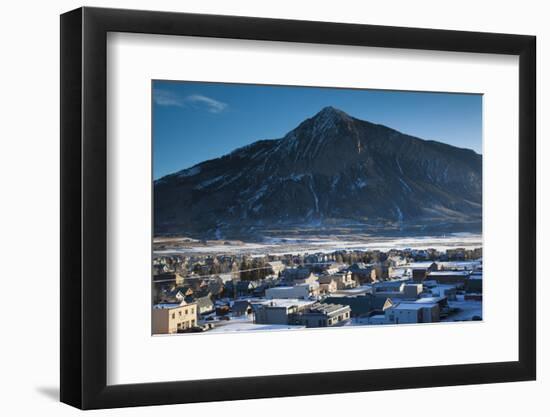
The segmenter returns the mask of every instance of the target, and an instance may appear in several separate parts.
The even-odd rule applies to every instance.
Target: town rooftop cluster
[[[153,334],[191,333],[239,331],[263,331],[369,325],[431,323],[446,321],[469,321],[482,319],[482,283],[483,265],[481,248],[475,249],[454,248],[441,252],[434,249],[420,250],[412,249],[383,251],[337,251],[330,253],[252,257],[245,255],[158,255],[153,258]]]

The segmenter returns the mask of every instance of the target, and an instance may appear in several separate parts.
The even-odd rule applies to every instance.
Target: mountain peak
[[[348,129],[354,120],[353,118],[343,111],[332,106],[327,106],[322,109],[308,121],[313,125],[314,136],[331,131],[337,131],[342,129]]]
[[[318,155],[327,145],[335,143],[348,136],[354,119],[341,110],[331,106],[326,106],[313,116],[300,123],[297,127],[285,135],[281,143],[280,148],[284,149],[292,155],[292,159],[296,160],[301,159],[310,159]]]
[[[332,106],[327,106],[323,108],[313,117],[314,119],[321,118],[335,118],[340,117],[347,118],[351,117],[348,114],[341,110]]]
[[[353,117],[330,105],[301,123],[281,139],[255,142],[229,154],[239,156],[217,158],[155,182],[155,233],[185,233],[197,237],[224,235],[249,236],[253,231],[291,227],[319,221],[328,226],[355,223],[376,227],[402,227],[405,223],[415,228],[421,224],[433,224],[433,230],[460,230],[461,225],[478,225],[481,219],[482,157],[451,146],[410,137],[392,129]]]
[[[305,122],[306,125],[313,126],[314,136],[330,130],[337,130],[345,126],[349,126],[353,119],[345,112],[332,106],[326,106],[311,118]]]

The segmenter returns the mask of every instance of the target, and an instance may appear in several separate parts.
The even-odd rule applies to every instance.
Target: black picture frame
[[[61,401],[79,408],[88,409],[292,396],[534,380],[536,376],[536,135],[536,38],[532,36],[288,20],[83,7],[61,15],[61,363]],[[519,247],[519,361],[508,362],[335,372],[119,385],[107,386],[107,280],[106,275],[107,259],[107,180],[106,42],[108,32],[120,32],[328,44],[517,55],[519,59]]]

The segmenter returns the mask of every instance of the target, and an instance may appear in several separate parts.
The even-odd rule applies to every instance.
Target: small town
[[[153,291],[152,334],[176,334],[287,330],[349,326],[392,325],[482,320],[482,285],[483,265],[481,248],[453,248],[444,250],[431,249],[353,250],[340,250],[328,253],[273,255],[226,254],[222,255],[180,254],[155,254],[153,261]]]

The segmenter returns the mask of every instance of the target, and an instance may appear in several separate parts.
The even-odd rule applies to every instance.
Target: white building
[[[353,288],[357,286],[357,282],[352,278],[352,272],[339,272],[339,273],[328,275],[324,275],[319,277],[319,281],[322,285],[328,283],[332,280],[336,282],[338,290]]]
[[[270,288],[265,291],[265,297],[271,299],[306,299],[312,296],[318,295],[319,291],[319,285],[318,281],[313,283],[308,283],[300,284],[293,286],[276,287]]]
[[[385,315],[386,323],[394,324],[417,323],[423,323],[438,322],[440,321],[439,312],[439,305],[433,301],[432,303],[426,302],[402,302],[396,304],[385,310]]]

